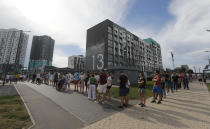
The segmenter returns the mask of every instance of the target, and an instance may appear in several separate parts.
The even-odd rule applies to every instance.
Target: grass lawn
[[[138,85],[136,83],[135,85],[131,85],[130,91],[129,94],[129,99],[133,100],[135,99],[139,99]],[[146,85],[146,96],[147,98],[152,96],[152,91],[153,83],[152,81],[148,81]],[[110,93],[111,93],[111,97],[115,98],[119,98],[117,99],[121,98],[119,96],[119,88],[117,87],[112,87]]]
[[[32,125],[32,123],[29,116],[27,111],[19,95],[14,95],[16,96],[4,96],[0,97],[0,129],[21,129],[25,128],[25,129]]]
[[[210,83],[206,83],[207,86],[210,93]]]

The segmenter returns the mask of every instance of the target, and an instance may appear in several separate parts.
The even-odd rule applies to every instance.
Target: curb
[[[19,91],[16,87],[14,84],[14,86],[21,98],[25,106],[28,113],[33,124],[27,129],[32,129],[36,124],[36,123],[31,113],[31,112],[25,102],[25,101],[21,95]]]

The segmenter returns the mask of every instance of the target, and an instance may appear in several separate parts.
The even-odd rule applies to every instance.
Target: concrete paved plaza
[[[124,110],[120,110],[115,107],[120,103],[115,101],[111,105],[107,104],[103,105],[97,104],[87,99],[87,96],[70,91],[66,93],[56,91],[53,87],[44,85],[36,85],[29,83],[21,83],[15,87],[17,87],[23,96],[23,98],[27,98],[29,96],[35,96],[39,98],[36,108],[42,108],[43,112],[40,112],[40,116],[49,109],[56,116],[61,119],[62,117],[69,121],[69,123],[60,124],[58,119],[57,122],[57,129],[63,128],[67,128],[73,126],[80,128],[84,127],[86,129],[175,129],[185,128],[196,129],[210,129],[210,96],[207,90],[206,86],[201,86],[197,83],[190,83],[190,90],[181,90],[172,94],[170,92],[168,97],[163,101],[161,105],[155,104],[151,104],[149,99],[147,101],[147,107],[143,108],[137,105],[131,107]],[[34,110],[30,103],[33,105],[33,99],[28,98],[26,101],[33,115]],[[48,117],[44,118],[46,119],[42,119],[43,122],[47,121]],[[42,105],[51,105],[46,108]]]

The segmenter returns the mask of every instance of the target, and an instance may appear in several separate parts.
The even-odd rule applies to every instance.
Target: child
[[[95,79],[94,74],[92,74],[88,82],[89,87],[88,94],[88,99],[91,100],[91,99],[96,100],[96,85],[98,84],[96,78]]]

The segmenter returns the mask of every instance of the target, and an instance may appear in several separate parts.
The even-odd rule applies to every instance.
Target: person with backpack
[[[95,90],[97,83],[98,85],[96,78],[95,79],[94,74],[92,74],[88,81],[88,83],[87,83],[89,88],[88,93],[88,99],[91,100],[91,99],[95,101],[96,102],[97,102],[96,99],[96,88]]]
[[[146,105],[146,95],[145,97],[146,89],[146,80],[144,76],[144,74],[140,73],[139,76],[138,85],[139,85],[138,89],[139,87],[140,102],[140,104],[138,104],[142,107],[145,107]]]
[[[90,74],[88,73],[86,73],[85,78],[85,86],[86,92],[85,90],[86,94],[88,90],[89,92],[88,87],[88,83],[90,76]]]

